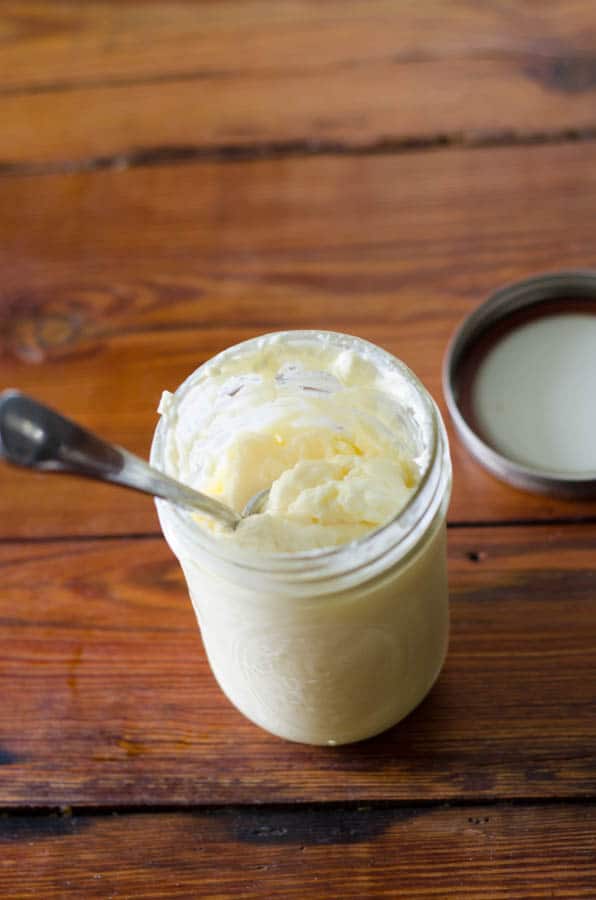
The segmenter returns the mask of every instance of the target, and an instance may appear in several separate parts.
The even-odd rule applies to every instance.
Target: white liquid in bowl
[[[596,315],[577,313],[551,315],[529,322],[506,335],[489,351],[478,369],[472,391],[473,412],[481,432],[487,442],[501,454],[519,463],[562,473],[584,475],[596,472]]]

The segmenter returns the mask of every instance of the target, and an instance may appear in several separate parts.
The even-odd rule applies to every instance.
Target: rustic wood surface
[[[496,287],[540,271],[596,265],[596,16],[592,0],[496,0],[492,3],[378,0],[174,0],[0,1],[0,384],[27,390],[137,453],[147,454],[162,388],[173,388],[198,364],[235,341],[280,328],[326,328],[356,333],[385,346],[414,367],[442,406],[441,361],[456,325]],[[0,469],[0,897],[314,897],[593,898],[596,894],[596,501],[575,503],[521,493],[497,482],[470,459],[450,429],[455,477],[448,532],[453,631],[445,670],[428,699],[399,727],[360,745],[324,750],[279,741],[246,722],[222,696],[209,671],[181,574],[160,535],[151,500],[100,485]]]
[[[452,621],[450,649],[443,675],[425,702],[403,724],[370,741],[329,751],[280,741],[249,724],[224,698],[209,671],[181,573],[161,538],[17,544],[0,548],[3,589],[0,604],[0,735],[0,793],[6,805],[221,803],[389,799],[401,801],[494,798],[585,797],[596,789],[596,686],[594,654],[596,627],[594,555],[596,524],[555,528],[452,529],[449,536]]]
[[[594,130],[596,28],[592,0],[529,2],[480,4],[467,0],[446,7],[440,0],[400,3],[389,0],[332,0],[324,3],[253,0],[249,2],[125,2],[49,3],[14,0],[0,4],[4,27],[0,33],[0,120],[11,122],[1,135],[0,168],[88,165],[90,161],[119,166],[131,160],[270,147],[304,149],[358,147],[504,139],[540,139],[555,134],[573,136]]]
[[[538,900],[555,897],[593,900],[596,871],[593,837],[596,826],[596,806],[590,803],[577,806],[482,806],[463,808],[377,807],[251,808],[154,814],[18,816],[0,820],[0,886],[14,898],[39,897],[42,886],[44,898],[82,897],[191,897],[212,898],[395,897],[520,898]],[[32,843],[38,854],[31,856]]]
[[[128,171],[0,179],[0,268],[2,272],[0,335],[0,382],[28,390],[137,453],[147,455],[162,388],[173,388],[202,361],[235,341],[280,328],[324,328],[352,332],[381,343],[411,365],[442,404],[441,364],[448,340],[459,322],[500,284],[543,270],[588,266],[593,260],[596,193],[595,144],[581,143],[527,148],[460,149],[406,156],[331,157],[137,168]],[[5,514],[0,521],[0,535],[8,537],[158,532],[153,507],[142,498],[99,485],[87,486],[1,470],[0,478]],[[473,523],[595,516],[596,502],[579,504],[536,497],[508,488],[484,472],[453,439],[456,473],[450,521]]]

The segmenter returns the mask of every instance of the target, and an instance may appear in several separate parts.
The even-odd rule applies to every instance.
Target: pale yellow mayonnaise
[[[421,478],[416,461],[416,449],[403,418],[403,411],[390,396],[391,375],[349,350],[333,347],[291,344],[271,340],[234,359],[207,367],[202,376],[178,404],[171,393],[165,392],[159,408],[168,425],[167,473],[241,511],[250,498],[264,488],[272,488],[263,513],[246,518],[234,532],[219,527],[207,517],[196,516],[197,523],[224,538],[260,552],[293,552],[336,545],[353,540],[389,521],[406,505]]]

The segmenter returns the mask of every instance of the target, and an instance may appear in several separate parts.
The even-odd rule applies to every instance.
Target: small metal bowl
[[[565,497],[580,498],[596,497],[596,462],[593,471],[550,468],[543,464],[514,458],[492,444],[474,411],[473,395],[478,374],[490,351],[509,334],[532,321],[563,313],[581,313],[596,316],[596,271],[580,270],[545,274],[512,284],[495,292],[461,324],[449,344],[443,367],[443,388],[448,408],[457,431],[464,444],[484,467],[499,478],[522,489]],[[596,391],[593,406],[590,414],[596,418]]]

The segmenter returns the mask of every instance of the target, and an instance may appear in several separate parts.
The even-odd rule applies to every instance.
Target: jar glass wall
[[[156,501],[162,529],[184,572],[212,670],[225,694],[244,715],[270,732],[287,739],[314,744],[332,745],[365,739],[397,723],[420,702],[437,678],[445,657],[448,635],[448,600],[445,539],[445,519],[451,485],[451,468],[445,429],[432,398],[411,371],[395,357],[359,338],[327,332],[288,332],[258,338],[225,351],[190,376],[173,395],[179,404],[188,392],[200,390],[212,367],[253,354],[276,342],[288,347],[311,345],[314,353],[345,350],[387,371],[395,404],[420,468],[420,482],[406,506],[391,521],[350,543],[318,550],[270,554],[255,553],[208,533],[187,513],[160,500]],[[150,461],[159,469],[166,470],[167,423],[162,418],[154,437]]]

